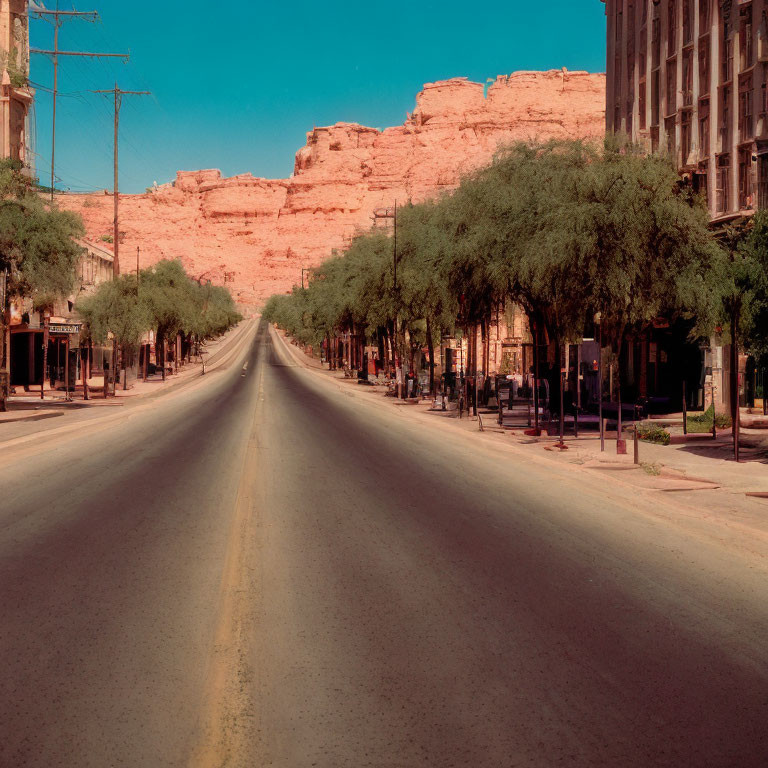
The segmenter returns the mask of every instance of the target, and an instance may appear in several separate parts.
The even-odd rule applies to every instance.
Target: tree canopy
[[[49,306],[56,297],[68,295],[73,288],[77,263],[83,249],[75,240],[85,235],[81,218],[73,213],[59,210],[43,200],[29,178],[23,173],[19,164],[8,160],[0,160],[0,271],[7,269],[9,276],[9,296],[31,296],[36,307]]]
[[[318,343],[324,335],[357,327],[371,331],[398,323],[402,326],[425,320],[437,330],[450,331],[488,321],[494,308],[507,301],[521,305],[530,319],[546,329],[551,339],[563,342],[581,338],[599,311],[607,337],[619,342],[628,329],[640,329],[660,317],[697,316],[699,331],[714,325],[720,291],[718,274],[724,253],[709,231],[706,204],[683,183],[668,157],[644,155],[638,147],[612,140],[601,146],[578,141],[517,143],[501,150],[489,165],[465,177],[456,191],[437,200],[401,207],[397,219],[397,290],[394,286],[392,233],[378,229],[358,235],[342,255],[335,254],[313,271],[308,288],[270,299],[264,314],[304,343]]]
[[[201,285],[187,275],[180,261],[163,260],[151,267],[140,271],[138,282],[135,275],[121,275],[116,279],[102,284],[94,293],[78,302],[76,309],[83,317],[93,339],[102,344],[111,332],[121,345],[136,345],[146,331],[153,330],[159,343],[174,338],[178,332],[202,339],[210,338],[222,333],[242,319],[227,288],[210,284]]]

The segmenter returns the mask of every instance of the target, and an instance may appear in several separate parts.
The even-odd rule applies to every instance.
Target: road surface
[[[652,495],[604,490],[604,482],[564,468],[534,463],[438,422],[433,428],[389,405],[373,404],[303,368],[263,326],[231,364],[177,392],[70,433],[0,453],[0,767],[117,766],[431,767],[768,766],[768,604],[766,542],[669,507]]]

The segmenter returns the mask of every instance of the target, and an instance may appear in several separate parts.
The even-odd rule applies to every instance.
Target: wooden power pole
[[[58,62],[59,56],[76,56],[94,58],[116,58],[129,59],[129,54],[62,51],[58,48],[59,31],[63,21],[75,18],[87,18],[94,23],[98,18],[98,12],[61,11],[57,10],[35,9],[32,13],[42,19],[52,18],[54,26],[54,46],[53,51],[30,48],[30,53],[48,55],[52,57],[54,70],[53,77],[52,112],[51,180],[51,200],[53,200],[55,185],[55,155],[56,133],[56,112],[58,89]]]
[[[117,279],[120,273],[119,250],[119,118],[123,95],[150,95],[150,91],[129,91],[120,89],[116,82],[114,88],[107,90],[95,90],[94,93],[105,95],[110,93],[114,98],[114,174],[113,209],[113,279]],[[117,377],[117,343],[116,339],[113,343],[113,388],[116,389]],[[127,379],[124,377],[124,389],[127,385]]]
[[[113,89],[92,91],[98,94],[111,94],[114,98],[114,186],[113,201],[114,209],[113,232],[114,257],[113,268],[113,278],[120,275],[119,252],[119,118],[123,95],[151,95],[150,91],[130,91],[120,89],[116,83]]]

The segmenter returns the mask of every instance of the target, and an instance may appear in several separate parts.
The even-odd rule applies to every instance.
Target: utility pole
[[[150,91],[129,91],[120,89],[116,82],[114,88],[107,90],[96,90],[92,93],[105,95],[110,93],[114,98],[114,178],[113,201],[113,279],[117,279],[120,273],[119,252],[119,118],[123,95],[150,95]],[[117,340],[113,344],[113,378],[115,389],[117,380]]]
[[[52,120],[51,176],[51,198],[53,202],[55,183],[55,150],[56,128],[56,112],[58,89],[58,62],[59,56],[76,56],[94,58],[118,58],[129,59],[129,54],[61,51],[58,46],[59,40],[59,31],[64,21],[76,18],[87,18],[93,23],[99,18],[97,12],[60,11],[57,6],[57,10],[38,9],[31,12],[38,18],[45,19],[52,18],[54,26],[54,47],[53,51],[30,48],[30,53],[52,56],[54,69],[53,87]]]
[[[114,98],[114,190],[113,194],[114,200],[113,243],[114,260],[113,265],[113,278],[117,278],[120,274],[119,257],[119,168],[118,161],[119,139],[119,118],[123,95],[151,95],[150,91],[133,91],[121,90],[115,82],[114,88],[107,90],[96,90],[92,93],[103,94],[111,94]]]
[[[393,299],[396,305],[398,292],[397,277],[397,266],[398,262],[397,247],[397,202],[395,199],[393,208],[383,208],[374,210],[372,217],[375,223],[378,219],[393,219]],[[394,341],[395,369],[397,396],[405,399],[406,395],[406,388],[401,366],[400,356],[398,326],[398,319],[396,315],[394,323]]]

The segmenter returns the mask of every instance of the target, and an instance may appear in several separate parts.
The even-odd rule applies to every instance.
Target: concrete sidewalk
[[[41,400],[39,389],[12,395],[8,401],[8,411],[0,413],[0,442],[22,436],[24,432],[24,424],[29,424],[30,429],[40,433],[49,427],[35,424],[43,420],[56,419],[50,426],[58,426],[58,417],[77,413],[97,416],[99,412],[105,412],[153,397],[164,395],[180,386],[200,377],[203,372],[202,360],[194,360],[179,367],[178,373],[168,374],[164,382],[160,374],[151,375],[146,381],[140,379],[129,383],[129,388],[124,390],[118,385],[115,395],[105,398],[101,392],[91,392],[87,401],[83,399],[82,389],[70,394],[73,399],[67,400],[64,391],[45,390],[45,397]],[[254,320],[246,320],[220,337],[206,344],[204,354],[206,372],[214,372],[221,363],[226,361],[230,352],[235,349],[253,327]],[[10,431],[6,426],[15,425]]]
[[[598,431],[594,427],[574,438],[570,424],[565,436],[565,449],[558,449],[559,437],[544,435],[537,437],[528,434],[527,409],[505,417],[503,426],[498,425],[498,412],[480,411],[484,438],[506,443],[534,456],[560,464],[567,464],[611,478],[615,481],[645,489],[678,494],[677,498],[690,501],[687,492],[721,489],[732,499],[735,493],[741,500],[740,505],[748,504],[768,512],[768,482],[768,430],[756,428],[762,420],[762,415],[743,413],[741,462],[733,461],[731,430],[718,430],[717,440],[713,440],[710,434],[682,436],[682,414],[670,416],[668,420],[681,426],[670,426],[671,433],[680,432],[668,446],[639,441],[639,465],[634,464],[632,432],[626,431],[627,455],[617,455],[615,430],[606,434],[605,450],[601,451]],[[450,420],[457,429],[480,433],[480,420],[466,415],[459,420],[457,411],[434,410],[430,399],[402,401],[386,395],[386,387],[359,385],[356,380],[345,378],[342,371],[329,371],[278,331],[298,363],[318,372],[366,398],[380,401],[382,405],[420,415],[426,419]]]

